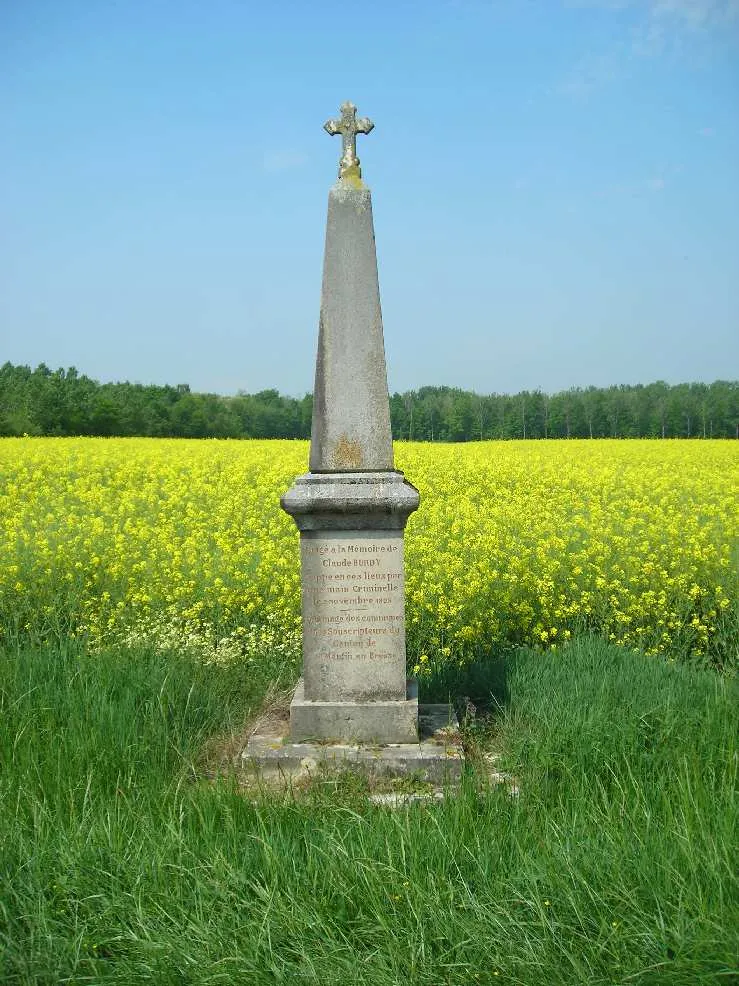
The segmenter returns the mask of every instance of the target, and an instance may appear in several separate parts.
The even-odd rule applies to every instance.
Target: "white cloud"
[[[636,27],[633,40],[634,55],[645,57],[656,56],[667,53],[680,54],[694,46],[708,41],[712,42],[719,39],[738,41],[737,30],[739,26],[739,0],[649,0],[645,16]]]
[[[612,44],[603,50],[586,52],[574,65],[558,88],[561,93],[575,97],[586,97],[590,92],[628,75],[633,60],[663,56],[682,57],[706,47],[727,43],[739,47],[739,0],[564,0],[567,6],[598,8],[611,12],[614,28]]]
[[[651,20],[664,18],[677,20],[695,29],[713,26],[720,26],[739,19],[739,0],[565,0],[565,6],[584,8],[590,7],[616,11],[628,9],[647,15]]]
[[[649,4],[651,18],[655,20],[664,19],[678,21],[691,30],[699,30],[714,27],[723,27],[739,18],[739,0],[652,0]]]

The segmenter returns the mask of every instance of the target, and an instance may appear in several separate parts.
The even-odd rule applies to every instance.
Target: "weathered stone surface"
[[[300,531],[329,530],[403,530],[410,514],[419,507],[419,492],[406,480],[401,472],[308,473],[297,478],[293,486],[281,499],[282,508],[292,516]]]
[[[382,322],[370,190],[340,180],[330,189],[328,207],[309,468],[313,472],[339,472],[393,470],[393,456]]]
[[[281,502],[284,509],[293,516],[301,533],[301,575],[305,687],[293,702],[292,728],[296,737],[396,743],[415,739],[417,703],[406,701],[405,609],[403,531],[409,514],[418,507],[419,493],[397,471],[360,473],[309,474],[299,477]],[[381,703],[396,703],[383,709]]]
[[[360,701],[340,700],[335,701],[306,699],[302,680],[297,686],[290,708],[290,735],[294,742],[317,740],[350,743],[390,744],[417,744],[418,732],[418,699]]]
[[[403,549],[403,534],[390,531],[303,532],[301,541],[302,603],[305,694],[314,701],[400,701],[406,699],[406,675]]]
[[[353,770],[373,780],[409,777],[434,784],[456,784],[461,779],[464,757],[457,719],[452,708],[445,704],[422,705],[418,708],[420,731],[407,742],[384,744],[352,743],[348,741],[329,743],[296,740],[286,722],[270,717],[256,728],[240,758],[240,766],[270,780],[281,778],[292,782],[315,775]]]

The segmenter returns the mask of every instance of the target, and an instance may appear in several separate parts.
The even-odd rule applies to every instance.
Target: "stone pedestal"
[[[300,478],[280,502],[300,529],[304,675],[291,704],[290,731],[293,743],[312,740],[379,743],[411,743],[417,741],[417,700],[406,695],[403,531],[409,514],[418,507],[419,493],[397,471],[353,473],[310,473]]]
[[[462,779],[464,756],[457,720],[450,706],[444,704],[420,705],[418,712],[418,737],[407,743],[356,743],[296,741],[292,738],[290,723],[281,711],[266,715],[256,726],[246,748],[235,761],[237,767],[269,786],[288,786],[348,771],[361,775],[374,787],[390,785],[401,779],[433,785],[437,790],[431,797],[439,796],[439,788],[456,787]]]

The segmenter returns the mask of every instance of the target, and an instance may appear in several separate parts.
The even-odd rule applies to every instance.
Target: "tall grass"
[[[10,648],[0,655],[0,979],[3,983],[292,983],[441,984],[445,983],[594,984],[727,983],[739,974],[739,896],[731,858],[736,847],[737,691],[735,682],[712,672],[650,660],[590,640],[551,655],[521,651],[467,682],[475,703],[495,693],[499,713],[484,725],[468,724],[470,738],[500,750],[521,784],[518,798],[469,775],[460,794],[437,804],[393,811],[369,804],[351,785],[253,801],[230,780],[212,783],[198,779],[198,765],[209,736],[238,729],[279,669],[266,658],[259,680],[236,669],[209,668],[143,651],[89,655],[70,645],[49,652]]]

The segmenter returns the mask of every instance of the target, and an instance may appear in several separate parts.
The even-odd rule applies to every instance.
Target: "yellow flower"
[[[471,654],[513,641],[545,648],[569,638],[582,627],[593,627],[615,642],[658,654],[686,644],[696,656],[707,651],[734,600],[731,546],[736,541],[738,508],[736,442],[597,441],[489,442],[459,446],[397,444],[396,463],[422,491],[422,506],[409,520],[405,541],[406,613],[410,654],[422,651],[413,668],[416,675],[440,659],[462,664]],[[43,629],[53,613],[97,644],[173,630],[225,639],[236,627],[269,626],[292,642],[300,633],[299,534],[279,506],[279,497],[306,468],[307,442],[0,438],[0,623]]]

